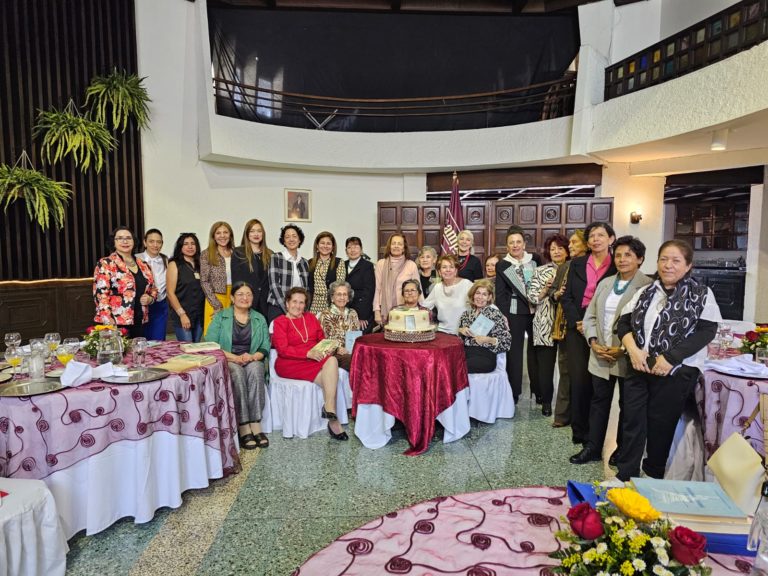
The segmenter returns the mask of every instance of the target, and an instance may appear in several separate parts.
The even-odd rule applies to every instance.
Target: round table
[[[60,522],[53,496],[43,481],[36,480],[0,478],[0,492],[7,493],[1,499],[0,514],[0,574],[44,574],[48,576],[64,576],[66,567],[67,543]]]
[[[350,382],[353,393],[353,415],[357,417],[355,433],[366,429],[366,415],[362,409],[369,406],[380,407],[379,411],[399,420],[404,424],[411,448],[404,454],[417,455],[427,450],[435,429],[435,420],[439,419],[446,429],[445,442],[458,439],[469,431],[468,396],[468,380],[463,343],[459,337],[437,332],[435,339],[427,342],[409,343],[387,341],[381,333],[361,336],[355,342],[350,370]]]

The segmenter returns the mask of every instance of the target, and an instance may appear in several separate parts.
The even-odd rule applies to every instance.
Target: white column
[[[596,195],[614,198],[613,215],[613,226],[618,236],[631,235],[638,237],[646,246],[646,258],[642,270],[647,273],[654,272],[657,252],[664,239],[664,195],[665,177],[639,176],[630,176],[629,164],[613,163],[604,166],[601,186],[596,191]],[[639,224],[630,224],[630,212],[638,212],[643,216]]]
[[[768,321],[768,300],[763,292],[762,298],[758,288],[768,286],[768,204],[764,197],[764,184],[751,186],[749,214],[749,232],[746,259],[747,267],[743,320],[747,321],[762,322]],[[768,174],[768,165],[764,170],[764,179]]]

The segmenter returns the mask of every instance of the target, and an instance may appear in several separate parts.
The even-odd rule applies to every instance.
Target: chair
[[[495,422],[497,418],[513,418],[515,411],[514,399],[506,371],[506,353],[499,353],[497,357],[497,363],[494,371],[484,374],[469,374],[469,414],[470,418],[491,424]]]

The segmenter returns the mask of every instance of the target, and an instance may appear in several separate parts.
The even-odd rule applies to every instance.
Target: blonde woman
[[[457,241],[458,243],[458,276],[473,282],[483,278],[483,266],[479,259],[473,253],[474,236],[470,230],[464,230],[459,233]]]
[[[232,227],[226,222],[218,221],[212,225],[209,234],[209,242],[206,251],[201,255],[200,270],[200,282],[206,298],[205,305],[203,330],[205,334],[216,312],[229,307],[231,303],[230,293],[232,284],[231,259],[234,248]]]
[[[253,294],[252,308],[267,318],[267,298],[269,290],[267,269],[273,252],[267,247],[265,230],[263,224],[255,218],[248,221],[245,225],[240,246],[234,249],[232,261],[232,283],[245,282],[252,286]]]

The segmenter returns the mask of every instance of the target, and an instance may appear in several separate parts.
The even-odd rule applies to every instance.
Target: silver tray
[[[135,369],[133,368],[128,370],[128,377],[109,376],[100,378],[101,381],[113,384],[135,384],[149,382],[161,379],[167,377],[170,373],[168,370],[159,368],[151,368]]]
[[[8,381],[12,379],[13,375],[12,372],[0,372],[0,383],[3,383]]]
[[[59,380],[49,379],[42,381],[31,382],[28,380],[18,380],[8,384],[4,384],[0,386],[0,397],[23,397],[44,394],[58,391],[63,389],[64,387]]]

